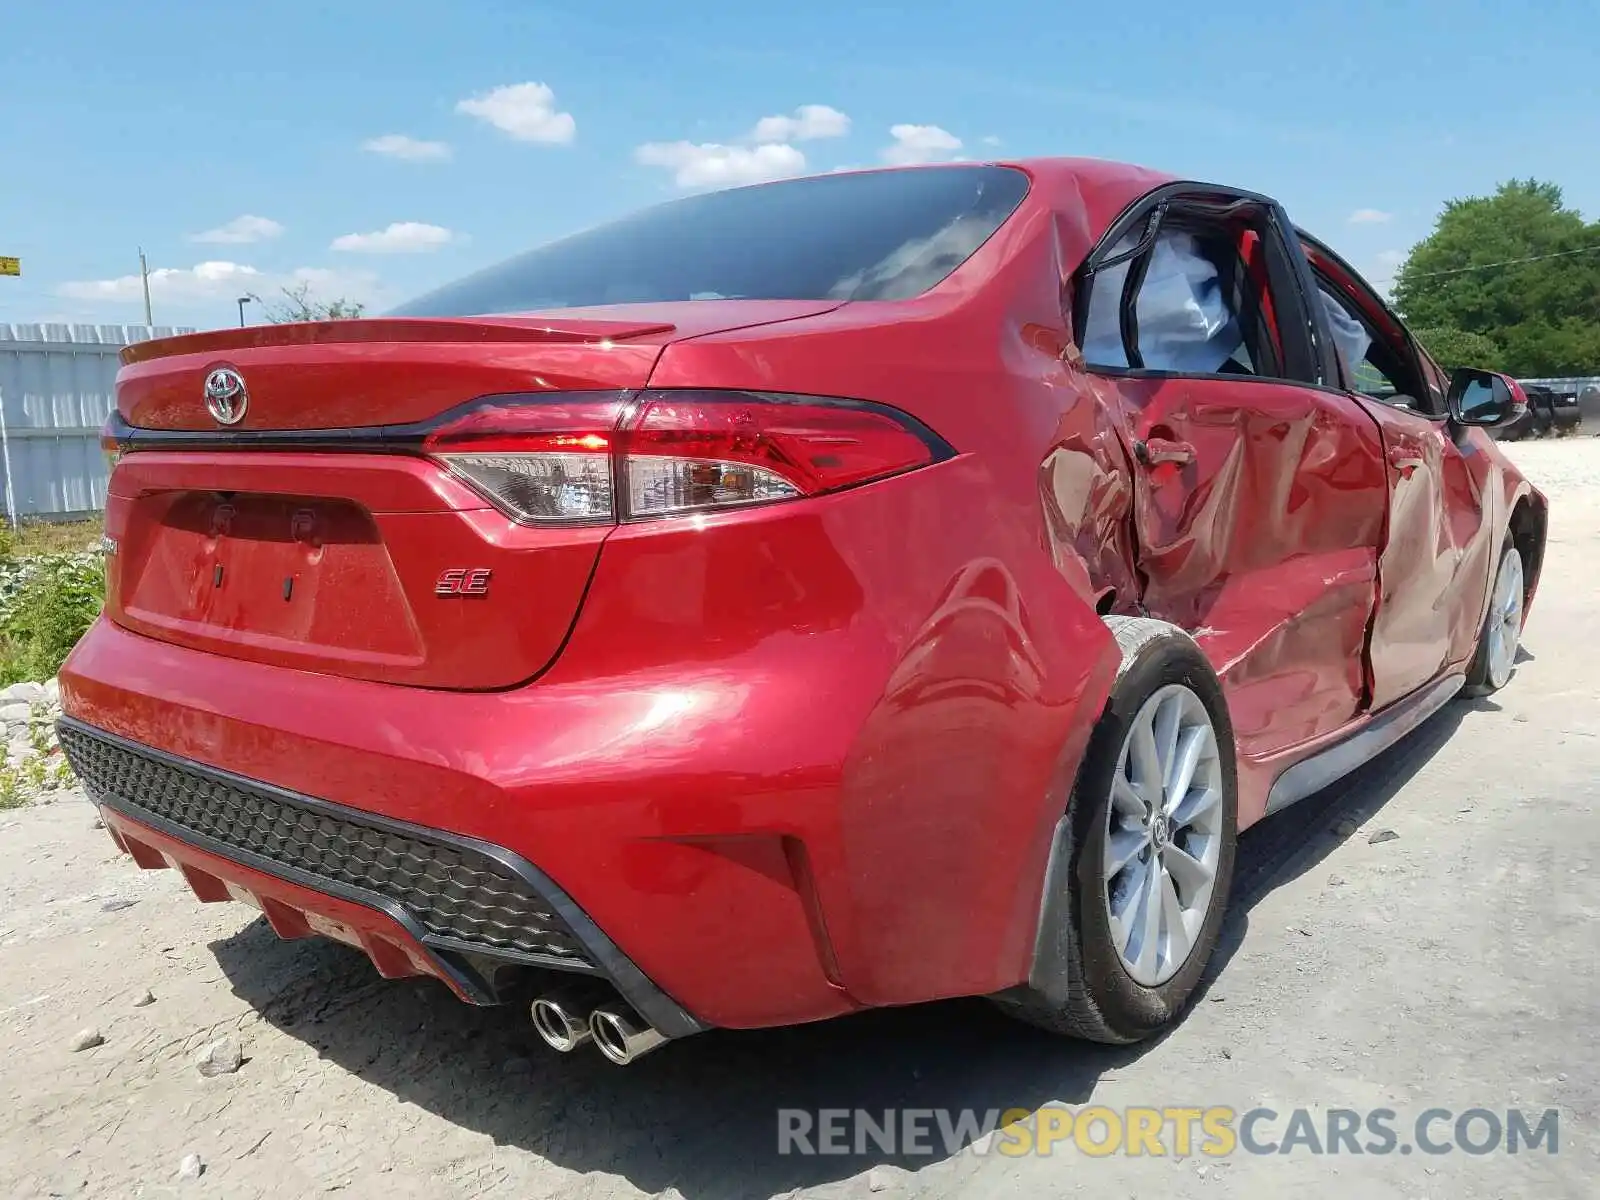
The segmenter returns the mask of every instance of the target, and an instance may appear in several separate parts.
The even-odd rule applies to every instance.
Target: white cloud
[[[1363,208],[1355,211],[1348,218],[1348,222],[1352,224],[1380,224],[1390,222],[1394,215],[1388,212],[1372,208]]]
[[[758,122],[749,136],[750,141],[768,144],[841,137],[849,133],[852,121],[846,114],[826,105],[809,104],[798,107],[792,115],[779,115],[764,117]]]
[[[429,252],[461,239],[459,235],[444,227],[418,222],[396,222],[379,231],[347,234],[334,239],[329,248],[336,251],[385,254]]]
[[[226,261],[206,261],[189,268],[159,268],[148,272],[151,298],[186,300],[238,295],[261,288],[265,275],[252,266]],[[93,301],[127,302],[142,300],[143,290],[140,275],[134,274],[110,279],[68,282],[57,287],[57,293],[68,298]]]
[[[295,268],[285,277],[273,277],[268,281],[271,287],[296,287],[303,284],[309,285],[312,296],[327,299],[340,298],[353,301],[369,301],[384,291],[376,272],[368,270],[352,270],[306,267]]]
[[[444,161],[450,159],[452,152],[450,147],[446,142],[422,140],[401,134],[389,134],[364,141],[361,148],[367,152],[408,161]]]
[[[575,121],[570,113],[556,111],[554,93],[546,84],[535,82],[501,86],[481,95],[460,101],[456,106],[456,112],[482,119],[516,140],[552,144],[568,144],[575,138]]]
[[[806,170],[806,159],[801,150],[787,144],[767,143],[748,147],[680,141],[671,143],[649,143],[636,148],[635,157],[640,164],[673,170],[676,184],[685,188],[726,186],[767,181],[797,175]]]
[[[894,143],[882,151],[884,161],[893,165],[906,165],[930,162],[947,161],[963,144],[961,140],[937,125],[897,124],[889,129]]]
[[[198,243],[221,244],[249,244],[277,237],[284,232],[284,227],[276,221],[262,217],[247,214],[238,217],[219,227],[191,236],[190,240]]]
[[[230,304],[242,295],[260,295],[268,304],[281,297],[280,289],[308,285],[314,298],[369,302],[384,293],[376,273],[365,270],[351,271],[302,266],[286,273],[262,271],[250,265],[224,261],[207,261],[188,268],[157,268],[149,274],[152,303],[159,308],[196,311],[195,306],[218,302]],[[110,279],[68,282],[55,289],[58,295],[74,300],[135,306],[142,303],[143,291],[139,274]]]
[[[986,135],[981,140],[984,145],[993,147],[997,147],[1003,144],[1002,139],[994,135]]]

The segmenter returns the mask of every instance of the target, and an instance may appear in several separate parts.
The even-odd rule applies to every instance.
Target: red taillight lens
[[[579,394],[527,403],[519,398],[480,407],[428,435],[424,448],[519,521],[568,523],[644,519],[814,496],[887,477],[947,458],[954,452],[927,429],[895,410],[867,403],[737,392],[649,391],[622,405],[614,392],[592,402]]]
[[[536,440],[541,448],[591,452],[607,450],[611,433],[632,402],[632,394],[621,391],[498,397],[479,403],[428,432],[423,445],[429,453],[466,448],[476,451],[527,451]],[[584,440],[595,436],[604,440],[598,443]]]
[[[122,447],[108,426],[101,431],[100,440],[100,447],[106,460],[108,471],[115,467],[122,454]]]
[[[656,392],[643,395],[639,413],[623,438],[631,518],[814,495],[878,479],[934,462],[936,450],[899,415],[878,407],[732,393]]]

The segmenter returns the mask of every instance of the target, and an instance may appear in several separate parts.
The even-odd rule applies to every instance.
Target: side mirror
[[[1458,368],[1451,372],[1447,402],[1451,418],[1460,425],[1495,427],[1511,422],[1527,412],[1527,398],[1519,383],[1507,376],[1471,368]]]

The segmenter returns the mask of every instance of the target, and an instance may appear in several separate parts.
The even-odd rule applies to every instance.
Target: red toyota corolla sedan
[[[327,936],[362,948],[383,976],[433,975],[475,1005],[533,995],[536,1026],[559,1049],[591,1042],[616,1062],[709,1027],[766,1027],[945,997],[981,995],[1046,1028],[1111,1043],[1147,1038],[1180,1014],[1218,937],[1240,830],[1346,774],[1450,700],[1507,683],[1543,554],[1547,505],[1483,431],[1519,415],[1520,388],[1481,370],[1442,371],[1368,285],[1265,196],[1102,162],[1054,160],[841,173],[686,198],[528,252],[377,319],[208,333],[129,347],[111,422],[107,609],[64,668],[61,739],[114,838],[143,867],[176,866],[201,900],[256,904],[280,937]]]

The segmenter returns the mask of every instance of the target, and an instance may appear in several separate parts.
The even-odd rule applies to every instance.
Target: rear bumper
[[[860,1008],[997,992],[1029,977],[1050,835],[1119,657],[1104,626],[1032,544],[1010,555],[1028,570],[971,551],[973,538],[990,552],[1032,535],[1021,522],[994,530],[978,508],[959,506],[939,540],[885,533],[927,524],[926,483],[909,477],[779,514],[754,510],[725,519],[713,539],[696,528],[614,533],[568,646],[538,683],[500,692],[448,692],[344,678],[225,657],[148,638],[101,619],[60,672],[67,718],[204,777],[341,812],[343,820],[445,842],[468,842],[515,862],[538,896],[566,900],[594,933],[573,929],[588,955],[605,942],[696,1025],[747,1028],[820,1020]],[[297,889],[294,904],[390,939],[448,978],[460,948],[407,927],[382,905],[356,904],[377,926],[355,923],[346,896],[170,829],[113,800],[108,808],[165,840],[157,849],[212,876],[256,892],[267,875]],[[970,469],[961,460],[920,474]]]
[[[745,1027],[791,1023],[846,1013],[855,1006],[824,965],[829,957],[816,913],[806,843],[825,856],[836,839],[814,826],[832,814],[832,790],[800,777],[780,793],[763,784],[762,759],[794,764],[777,731],[751,746],[739,721],[721,719],[749,686],[742,681],[632,680],[629,684],[550,683],[503,693],[446,693],[329,677],[225,658],[147,639],[101,619],[81,641],[60,676],[66,719],[183,768],[356,814],[365,824],[401,825],[430,839],[488,846],[536,868],[542,894],[561,896],[698,1025]],[[113,799],[107,807],[190,847],[176,855],[225,880],[236,863],[302,887],[298,907],[350,923],[347,901],[315,882],[151,823],[149,813]],[[448,968],[448,960],[385,914],[379,928]]]
[[[704,1028],[646,978],[560,888],[518,854],[493,845],[342,808],[152,749],[64,717],[59,723],[60,742],[119,845],[143,868],[177,867],[201,901],[241,900],[261,910],[279,937],[328,936],[364,950],[387,979],[432,974],[470,1004],[494,1004],[498,998],[497,977],[505,967],[532,966],[602,976],[662,1034],[680,1038]]]

